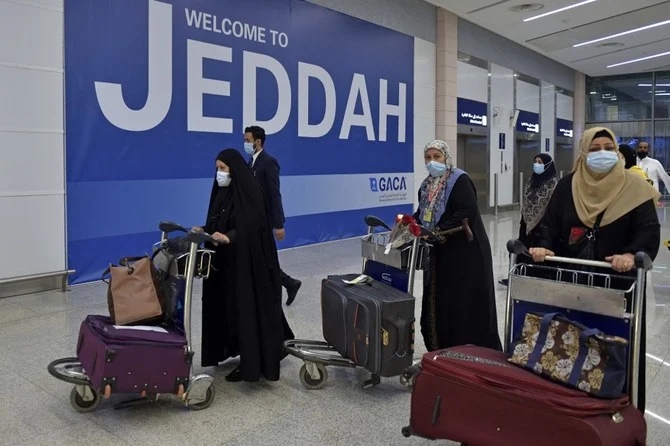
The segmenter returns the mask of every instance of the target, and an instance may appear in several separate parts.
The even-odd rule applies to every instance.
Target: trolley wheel
[[[57,379],[76,385],[89,385],[89,380],[83,370],[81,363],[78,358],[74,357],[69,358],[63,358],[52,361],[48,366],[48,372]]]
[[[87,391],[90,391],[92,395],[92,399],[90,401],[86,401],[79,393],[76,386],[72,388],[70,395],[70,402],[72,406],[77,412],[82,413],[88,413],[94,411],[100,403],[102,398],[100,394],[94,389],[88,385],[86,385]]]
[[[316,379],[312,378],[307,369],[306,363],[305,365],[304,363],[299,372],[300,381],[307,389],[312,390],[316,390],[322,388],[325,384],[328,378],[328,373],[326,367],[322,364],[316,362],[316,366],[320,376]]]
[[[213,402],[215,398],[215,388],[213,384],[209,384],[211,385],[207,388],[205,399],[202,403],[190,404],[189,407],[192,410],[200,410],[207,409]]]
[[[412,436],[412,432],[410,426],[404,426],[401,431],[403,436],[406,438],[408,438]]]

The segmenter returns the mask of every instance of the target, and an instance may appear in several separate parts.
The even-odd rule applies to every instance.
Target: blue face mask
[[[613,151],[602,150],[600,151],[588,153],[586,161],[587,167],[593,171],[601,174],[610,172],[619,161],[619,158],[617,153]]]
[[[534,173],[538,175],[543,174],[546,168],[546,167],[544,164],[540,163],[534,163],[533,168]]]
[[[255,153],[255,151],[253,143],[244,142],[244,149],[247,154],[251,156]]]
[[[435,161],[431,161],[425,165],[431,177],[437,177],[441,176],[446,172],[447,168],[446,169],[446,164],[437,162]]]
[[[216,179],[219,186],[222,187],[226,187],[230,185],[231,180],[229,172],[217,171],[216,175]]]

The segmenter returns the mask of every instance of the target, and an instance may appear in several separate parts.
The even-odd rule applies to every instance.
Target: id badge
[[[423,217],[424,222],[428,223],[432,221],[432,210],[430,209],[426,209]]]

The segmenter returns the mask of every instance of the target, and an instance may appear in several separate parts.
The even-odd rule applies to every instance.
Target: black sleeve
[[[416,211],[413,215],[413,217],[417,223],[417,224],[422,225],[419,213],[419,209],[418,207]],[[421,194],[420,189],[417,193],[418,197],[418,201],[420,204]]]
[[[268,208],[270,214],[269,216],[273,229],[283,229],[285,220],[280,189],[280,171],[279,166],[276,160],[272,159],[267,162],[267,166],[264,170],[264,186]]]
[[[518,238],[519,240],[523,240],[526,234],[526,232],[527,226],[523,217],[522,215],[519,228],[519,233]]]
[[[652,199],[633,209],[630,213],[631,223],[631,236],[630,241],[624,248],[621,254],[628,253],[634,254],[641,251],[646,253],[653,259],[655,259],[659,250],[661,241],[660,226],[656,207]]]
[[[440,230],[447,230],[460,227],[463,219],[467,218],[471,223],[475,220],[479,211],[476,196],[475,188],[470,178],[466,175],[462,175],[457,179],[455,183],[447,204],[447,208],[453,209],[453,212],[449,218],[446,219],[447,211],[440,220],[437,225]]]
[[[564,177],[559,183],[555,189],[545,211],[545,213],[537,229],[535,239],[535,246],[531,246],[554,250],[557,248],[560,240],[561,230],[561,225],[563,212],[562,207],[566,199],[573,199],[563,191],[567,188],[563,185],[567,184],[568,190],[571,190],[571,177]]]

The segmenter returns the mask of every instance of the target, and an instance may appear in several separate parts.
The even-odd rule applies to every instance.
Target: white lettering
[[[188,8],[185,8],[185,11],[187,23],[189,27],[195,27],[200,28],[201,26],[202,13],[201,12],[189,10]]]
[[[204,12],[203,17],[203,24],[202,29],[209,31],[212,31],[212,15]]]
[[[279,34],[278,31],[272,30],[270,30],[270,31],[272,38],[272,43],[273,45],[277,45],[277,35]]]
[[[406,83],[399,83],[399,88],[398,105],[394,105],[388,104],[388,81],[385,79],[380,79],[379,116],[379,141],[387,141],[387,122],[388,116],[394,116],[398,117],[398,142],[406,142]]]
[[[232,22],[229,18],[224,18],[222,21],[222,27],[223,34],[228,36],[232,34]]]
[[[121,84],[95,81],[94,85],[97,98],[101,111],[108,121],[119,128],[130,131],[144,131],[154,128],[163,121],[170,109],[172,96],[172,5],[150,0],[148,18],[148,90],[146,102],[142,109],[136,110],[130,109],[124,101]]]
[[[298,136],[316,138],[326,135],[332,128],[335,121],[336,113],[336,90],[333,80],[327,71],[321,66],[300,62],[298,64]],[[324,102],[324,114],[322,120],[316,124],[309,124],[309,109],[310,101],[309,82],[310,78],[318,80],[322,85],[325,91]]]
[[[348,139],[352,127],[355,126],[365,127],[368,141],[375,141],[374,125],[373,125],[368,93],[366,83],[365,76],[356,72],[353,77],[345,112],[339,137],[341,139]],[[355,114],[355,108],[360,95],[363,110],[363,114]]]
[[[227,62],[232,62],[232,48],[225,47],[188,39],[187,44],[187,130],[192,131],[220,133],[233,133],[233,120],[229,118],[205,117],[203,109],[203,94],[209,94],[224,96],[230,96],[230,83],[225,81],[203,78],[203,59],[212,59]]]
[[[278,40],[279,44],[282,48],[286,48],[288,45],[288,37],[286,33],[280,32],[278,36]]]
[[[270,135],[281,131],[287,123],[291,113],[291,87],[288,74],[279,61],[270,56],[252,52],[243,51],[243,121],[245,126],[258,125],[265,128],[266,134]],[[258,69],[264,69],[270,72],[276,80],[278,91],[277,109],[274,116],[266,121],[262,121],[257,118],[257,78],[256,74]]]

